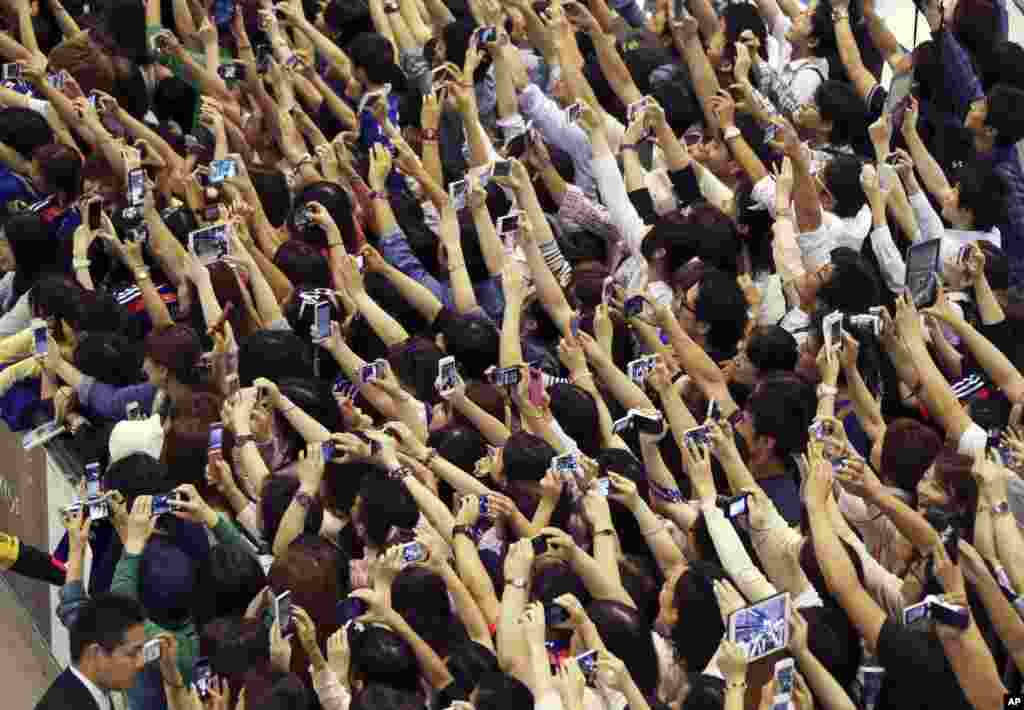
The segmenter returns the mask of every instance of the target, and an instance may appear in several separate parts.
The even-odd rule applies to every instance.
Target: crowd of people
[[[46,710],[790,710],[997,710],[1024,679],[1024,376],[1024,48],[1009,40],[1006,0],[920,0],[921,40],[909,51],[897,41],[875,0],[288,0],[2,0],[0,43],[0,415],[30,449],[58,439],[81,462],[79,498],[62,512],[66,535],[56,550],[39,550],[9,535],[0,536],[0,566],[60,587],[59,616],[70,636],[70,665],[37,705]]]

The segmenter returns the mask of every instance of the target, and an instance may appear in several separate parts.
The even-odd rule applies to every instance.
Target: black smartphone
[[[908,252],[906,278],[907,287],[915,305],[919,309],[929,307],[934,304],[937,298],[939,283],[938,276],[940,272],[940,239],[933,239],[911,246]]]
[[[544,604],[545,620],[545,624],[550,627],[566,623],[570,620],[570,616],[567,610],[559,604],[552,603]]]
[[[87,217],[90,230],[94,231],[99,230],[102,226],[103,203],[101,198],[95,198],[89,202],[87,209]]]
[[[535,556],[539,556],[547,552],[548,546],[549,535],[543,535],[543,534],[532,538],[531,541]]]
[[[339,626],[343,626],[350,621],[356,619],[365,614],[368,610],[368,606],[365,601],[357,597],[346,597],[338,602],[337,607],[337,622]]]
[[[940,536],[948,556],[953,564],[958,564],[960,531],[959,527],[955,521],[950,520],[946,527],[940,532]]]

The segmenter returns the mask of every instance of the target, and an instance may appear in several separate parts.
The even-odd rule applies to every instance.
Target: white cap
[[[110,435],[109,444],[110,465],[135,453],[145,453],[155,459],[160,459],[165,436],[159,414],[153,414],[149,418],[141,420],[124,420],[115,425]]]

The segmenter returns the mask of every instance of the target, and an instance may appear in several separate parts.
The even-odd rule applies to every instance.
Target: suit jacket
[[[99,710],[97,703],[88,689],[69,669],[65,669],[57,678],[36,706],[34,710]]]

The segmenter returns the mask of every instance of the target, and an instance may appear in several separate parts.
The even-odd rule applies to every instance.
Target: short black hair
[[[814,55],[820,57],[828,57],[831,61],[833,56],[837,58],[839,53],[838,42],[835,33],[835,26],[831,11],[831,5],[827,3],[818,3],[811,18],[812,30],[812,37],[819,41],[813,51]],[[851,27],[858,28],[862,19],[862,9],[860,0],[855,0],[849,4],[849,21]],[[767,45],[762,42],[762,47]]]
[[[0,108],[0,141],[13,149],[24,159],[30,160],[36,149],[53,141],[55,135],[44,117],[37,112],[27,108],[15,107]]]
[[[557,383],[548,388],[551,413],[565,433],[576,442],[582,452],[588,456],[595,456],[600,449],[601,443],[599,414],[596,402],[591,393],[576,385],[569,383]]]
[[[1005,220],[1009,199],[1009,192],[1007,184],[1003,177],[996,171],[992,165],[980,160],[976,160],[966,164],[959,169],[955,177],[956,183],[959,187],[959,208],[970,209],[974,217],[973,229],[980,231],[988,231]]]
[[[655,648],[649,625],[638,610],[619,601],[605,600],[597,600],[590,603],[586,610],[609,653],[623,660],[637,686],[645,696],[652,697],[656,695],[659,682],[659,666]]]
[[[547,441],[526,431],[521,431],[512,433],[506,441],[502,451],[503,472],[508,481],[528,481],[537,482],[543,478],[557,452]]]
[[[115,462],[107,469],[103,477],[105,490],[118,490],[124,497],[129,510],[137,496],[164,494],[175,486],[167,466],[158,460],[144,453],[134,453]]]
[[[468,694],[475,688],[480,678],[486,674],[500,671],[499,663],[493,651],[477,642],[467,640],[452,647],[445,662],[447,668],[452,677],[452,682]]]
[[[435,325],[444,337],[444,344],[447,354],[455,358],[461,369],[464,378],[482,379],[489,365],[498,361],[500,334],[496,326],[489,320],[478,316],[457,313],[444,308],[435,321]]]
[[[194,596],[192,616],[197,628],[217,617],[244,614],[250,602],[267,584],[266,576],[257,558],[243,546],[222,544],[211,547],[208,557],[198,561],[196,592]]]
[[[727,575],[720,567],[700,560],[695,560],[688,565],[687,569],[679,578],[673,591],[673,606],[680,616],[671,630],[671,636],[680,658],[688,669],[704,669],[712,658],[725,632],[725,627],[721,619],[721,613],[713,588],[713,581],[726,579]]]
[[[392,630],[380,626],[370,625],[362,632],[352,637],[351,652],[352,670],[361,676],[367,685],[379,683],[395,688],[415,693],[419,688],[419,666],[415,656],[408,642]]]
[[[823,181],[834,199],[833,212],[841,218],[852,218],[865,206],[867,199],[861,184],[861,173],[864,163],[856,157],[845,155],[840,155],[832,158],[825,166],[822,173]]]
[[[310,345],[290,331],[262,330],[240,340],[239,345],[239,378],[242,386],[251,386],[255,379],[263,377],[275,382],[288,377],[304,378],[313,372],[313,360]]]
[[[299,239],[290,239],[281,244],[273,256],[273,264],[282,271],[292,284],[313,288],[328,288],[332,287],[330,268],[327,260],[315,246]]]
[[[668,81],[658,82],[652,86],[650,94],[664,110],[667,122],[675,134],[680,135],[696,123],[702,120],[701,108],[688,81],[677,79],[673,79]]]
[[[251,181],[264,212],[271,225],[278,229],[283,225],[291,207],[291,193],[284,174],[277,170],[272,170],[251,168],[249,172]]]
[[[832,250],[830,257],[833,272],[827,282],[822,285],[818,292],[818,299],[828,311],[837,310],[847,313],[867,313],[870,307],[881,304],[882,284],[875,270],[861,254],[848,247],[839,247]]]
[[[79,371],[100,381],[118,387],[122,387],[139,383],[143,359],[140,344],[124,336],[115,333],[95,332],[84,332],[81,336],[74,353],[74,363]]]
[[[271,541],[275,538],[279,526],[298,489],[300,484],[296,477],[281,475],[270,475],[265,478],[262,485],[260,504],[265,539]],[[303,531],[313,535],[319,534],[323,519],[323,508],[318,498],[314,497],[312,503],[307,509]]]
[[[145,611],[140,603],[134,599],[110,593],[95,596],[88,600],[80,610],[74,623],[70,629],[70,655],[72,662],[79,662],[88,646],[95,643],[100,645],[107,653],[112,652],[123,642],[126,632],[133,627],[144,623],[146,619]]]
[[[757,435],[772,436],[775,440],[774,453],[781,459],[807,448],[808,430],[816,411],[816,397],[810,385],[792,373],[773,373],[764,378],[753,391],[746,405],[752,417],[753,427]]]
[[[863,101],[852,86],[844,81],[826,80],[819,85],[815,92],[815,103],[822,120],[833,123],[829,141],[832,145],[847,145],[861,148],[866,138],[866,127],[869,122],[867,112]],[[828,3],[819,4],[819,11],[823,6],[827,8]]]
[[[416,692],[395,688],[379,683],[375,683],[366,686],[352,698],[350,710],[420,710],[424,707],[422,698]]]
[[[354,37],[345,49],[354,66],[365,71],[370,82],[377,84],[387,83],[393,76],[393,59],[395,50],[390,40],[377,32],[365,32]]]
[[[481,677],[476,689],[476,700],[474,704],[475,710],[532,710],[535,700],[532,692],[527,686],[517,679],[503,672],[491,672]]]
[[[359,497],[362,503],[358,522],[365,526],[367,542],[377,547],[386,545],[391,528],[410,529],[414,528],[419,518],[419,510],[415,501],[404,484],[398,480],[369,476],[364,479],[359,491]]]
[[[720,269],[711,267],[704,270],[694,310],[697,320],[709,326],[706,338],[713,347],[727,353],[732,352],[744,334],[748,318],[748,305],[745,297],[734,276]]]
[[[747,339],[745,350],[747,357],[759,372],[784,371],[793,371],[796,367],[799,357],[799,346],[795,338],[790,332],[778,325],[756,327]]]
[[[325,180],[307,184],[295,197],[292,210],[287,220],[289,232],[295,238],[299,238],[317,247],[327,247],[327,235],[323,228],[318,225],[310,225],[300,228],[294,224],[298,210],[305,207],[309,202],[316,202],[323,206],[334,221],[346,243],[351,245],[355,243],[355,228],[353,214],[353,206],[347,192],[337,183]]]

